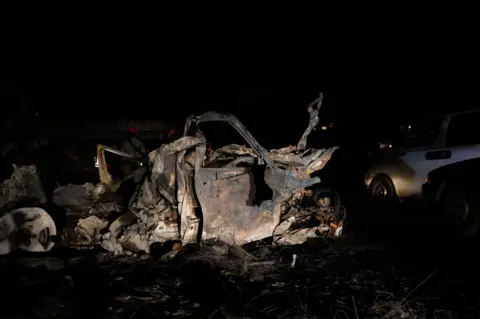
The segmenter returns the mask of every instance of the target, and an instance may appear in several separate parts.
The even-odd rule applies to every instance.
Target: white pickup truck
[[[423,198],[422,187],[428,180],[429,173],[442,167],[480,157],[480,109],[458,113],[448,114],[429,119],[423,122],[404,127],[409,137],[405,147],[395,150],[388,151],[375,162],[365,177],[365,183],[368,188],[370,197],[377,201],[393,201],[411,198]]]

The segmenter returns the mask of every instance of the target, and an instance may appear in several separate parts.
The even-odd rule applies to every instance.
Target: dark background
[[[324,122],[334,121],[345,139],[358,140],[377,135],[405,120],[461,109],[476,107],[478,82],[477,49],[461,48],[464,44],[457,33],[418,31],[412,33],[387,31],[369,32],[315,32],[322,17],[301,18],[291,13],[288,8],[258,8],[255,12],[241,6],[198,5],[191,0],[174,2],[128,2],[120,1],[64,6],[51,2],[10,2],[1,4],[3,67],[1,82],[2,111],[17,115],[33,110],[43,116],[71,115],[88,118],[95,116],[121,117],[183,118],[191,114],[213,109],[235,113],[258,135],[297,140],[308,120],[306,105],[322,91],[326,95],[321,115]]]

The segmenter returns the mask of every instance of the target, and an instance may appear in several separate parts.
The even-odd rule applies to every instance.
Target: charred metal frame
[[[308,136],[319,121],[318,115],[323,99],[323,93],[308,106],[310,121],[297,146],[269,152],[258,142],[243,124],[232,114],[211,111],[198,116],[190,116],[185,124],[183,137],[169,144],[165,144],[148,155],[151,166],[151,176],[144,180],[130,206],[131,211],[143,221],[155,220],[158,225],[158,216],[152,217],[153,211],[147,208],[156,206],[162,197],[178,215],[174,220],[178,227],[178,237],[184,242],[192,242],[204,239],[220,239],[230,244],[240,245],[267,237],[278,235],[281,229],[277,231],[286,203],[299,194],[306,188],[320,182],[318,177],[310,178],[310,174],[322,168],[337,148],[316,151],[305,150]],[[233,160],[229,164],[219,168],[202,167],[206,156],[206,138],[198,126],[205,122],[224,122],[230,124],[244,139],[252,151],[252,156],[244,156]],[[253,169],[256,165],[263,169],[263,182],[271,189],[273,197],[255,204],[249,199],[256,191],[256,183]],[[121,156],[133,158],[133,156],[99,144],[97,150],[100,178],[105,185],[112,182],[106,166],[104,151],[108,151]],[[185,160],[187,152],[194,149],[194,160],[189,162]],[[163,238],[161,232],[168,226],[156,228],[159,237]],[[239,162],[248,163],[247,167],[237,167]],[[195,136],[188,136],[192,129]]]

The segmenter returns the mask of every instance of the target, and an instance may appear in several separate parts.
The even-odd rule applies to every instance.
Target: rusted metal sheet
[[[253,202],[256,190],[254,177],[250,168],[232,168],[222,169],[202,168],[196,172],[195,181],[196,194],[202,208],[203,226],[202,239],[220,239],[232,244],[242,244],[270,236],[275,226],[273,222],[272,201],[265,201],[255,206]]]
[[[309,105],[307,109],[309,113],[310,117],[310,120],[308,125],[305,131],[299,141],[297,145],[297,150],[304,150],[306,147],[307,139],[310,134],[318,124],[319,122],[319,116],[318,118],[319,111],[323,101],[324,96],[323,93],[320,93],[318,98],[311,103]]]

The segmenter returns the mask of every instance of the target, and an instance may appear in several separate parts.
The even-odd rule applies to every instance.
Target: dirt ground
[[[480,313],[480,298],[476,289],[479,276],[473,241],[453,241],[448,235],[429,232],[429,223],[403,224],[397,221],[379,231],[377,236],[370,236],[378,226],[372,226],[361,234],[353,232],[341,239],[333,240],[318,239],[299,246],[273,247],[267,241],[240,248],[227,247],[217,243],[206,243],[201,246],[186,246],[169,264],[147,256],[114,257],[102,251],[88,251],[54,250],[48,256],[12,255],[0,259],[0,276],[3,294],[0,318],[459,318],[476,318]],[[35,261],[40,266],[31,269]]]

